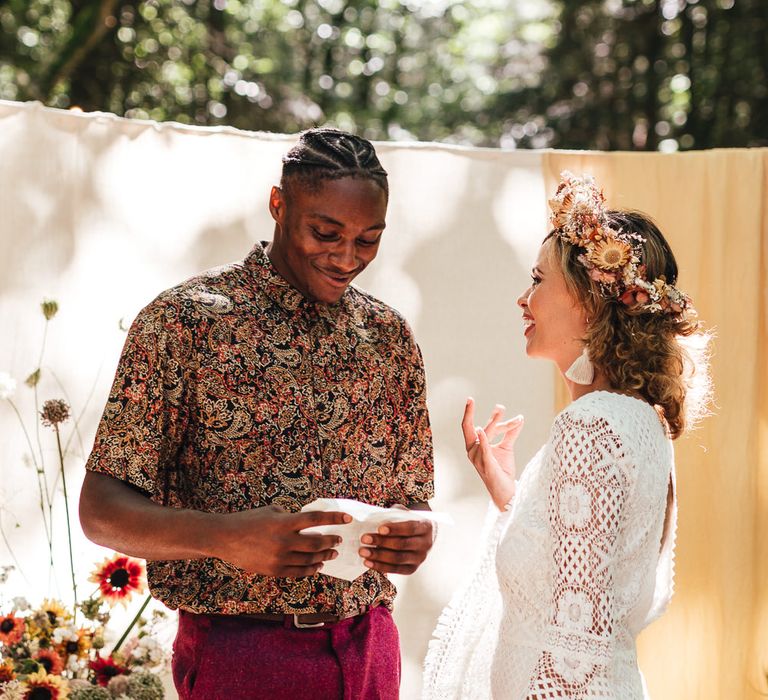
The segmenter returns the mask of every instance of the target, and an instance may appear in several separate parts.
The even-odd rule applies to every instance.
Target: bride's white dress
[[[631,700],[646,698],[643,680],[637,665],[635,640],[639,632],[662,613],[672,595],[676,509],[672,444],[655,410],[642,400],[607,392],[592,392],[573,402],[555,418],[549,439],[527,466],[517,484],[515,496],[503,514],[495,511],[486,529],[485,553],[471,579],[459,590],[441,616],[425,662],[423,694],[424,700],[518,700],[604,698]]]

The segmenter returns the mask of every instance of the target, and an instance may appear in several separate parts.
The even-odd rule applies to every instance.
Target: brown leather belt
[[[363,614],[378,606],[379,601],[372,605],[359,608],[340,615],[328,613],[295,613],[291,614],[269,613],[251,613],[235,615],[211,615],[211,617],[232,619],[237,618],[242,618],[286,624],[290,623],[293,627],[301,629],[310,628],[318,628]]]

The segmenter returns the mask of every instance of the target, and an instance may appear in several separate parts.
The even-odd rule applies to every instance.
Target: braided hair
[[[283,164],[281,182],[281,186],[284,190],[292,183],[297,181],[310,190],[316,190],[322,181],[339,179],[347,177],[370,179],[380,186],[388,196],[387,173],[380,164],[373,145],[366,139],[346,132],[329,128],[314,128],[301,133],[299,141],[282,159]]]

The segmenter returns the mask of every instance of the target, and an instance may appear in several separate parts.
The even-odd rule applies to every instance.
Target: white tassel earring
[[[584,385],[592,384],[594,377],[594,367],[589,357],[586,345],[582,352],[564,374],[568,379],[577,384]]]

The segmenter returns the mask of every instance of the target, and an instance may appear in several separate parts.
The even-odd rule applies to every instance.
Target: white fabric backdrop
[[[68,486],[77,495],[83,468],[124,339],[118,323],[128,325],[137,311],[161,290],[201,270],[246,256],[254,240],[271,238],[272,227],[266,204],[269,188],[279,178],[280,158],[296,137],[125,120],[104,114],[80,114],[48,109],[34,103],[0,102],[0,369],[11,373],[19,383],[15,399],[30,430],[34,423],[32,393],[22,382],[36,366],[44,326],[38,303],[46,296],[58,300],[61,310],[50,326],[40,388],[40,400],[62,397],[62,386],[78,414],[87,403],[67,464]],[[526,416],[526,428],[519,442],[522,464],[544,440],[553,415],[553,373],[547,364],[525,360],[517,295],[527,286],[529,270],[546,227],[546,200],[540,153],[469,149],[431,144],[378,144],[379,157],[390,174],[391,194],[387,230],[379,257],[358,283],[404,313],[413,326],[425,358],[435,446],[437,493],[433,508],[451,512],[457,525],[443,530],[429,560],[414,577],[400,577],[396,612],[404,655],[403,699],[418,697],[421,662],[437,615],[473,558],[487,504],[482,487],[465,459],[458,426],[466,395],[474,395],[483,417],[497,401]],[[22,432],[7,402],[0,404],[0,520],[21,565],[0,594],[5,598],[24,593],[33,603],[50,594],[70,600],[64,531],[63,499],[58,493],[55,511],[57,553],[55,577],[49,580],[34,477]],[[85,580],[93,563],[109,553],[87,542],[75,528],[81,592],[91,592]],[[49,431],[40,431],[50,475],[55,476],[55,444]],[[11,561],[7,548],[0,544],[0,566]],[[71,509],[76,522],[76,498]]]

